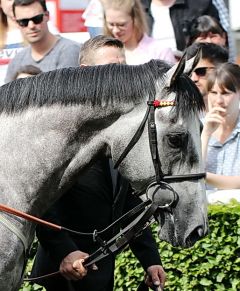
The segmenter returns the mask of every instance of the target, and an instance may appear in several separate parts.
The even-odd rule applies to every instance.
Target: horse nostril
[[[202,227],[198,227],[197,231],[200,238],[202,238],[204,235],[204,231]]]
[[[190,247],[194,245],[197,241],[205,236],[205,234],[203,226],[199,226],[197,227],[190,233],[188,237],[187,237],[185,242],[187,247]]]

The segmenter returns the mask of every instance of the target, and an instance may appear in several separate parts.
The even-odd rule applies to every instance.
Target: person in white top
[[[162,41],[162,42],[164,46],[172,48],[175,52],[176,48],[176,42],[173,28],[170,16],[169,6],[170,8],[175,2],[175,0],[152,0],[150,8],[151,12],[152,15],[154,20],[152,30],[152,37],[153,37]],[[163,22],[164,23],[164,27],[162,27]]]
[[[84,25],[86,26],[91,37],[94,37],[98,35],[102,34],[103,28],[103,13],[102,4],[100,0],[90,0],[90,1],[83,14],[82,17],[85,20]]]
[[[148,31],[147,20],[140,0],[102,0],[104,11],[104,32],[105,34],[116,38],[120,40],[124,43],[127,64],[136,65],[145,63],[153,59],[160,59],[174,64],[176,60],[171,49],[163,45],[161,41],[155,39],[147,35]]]

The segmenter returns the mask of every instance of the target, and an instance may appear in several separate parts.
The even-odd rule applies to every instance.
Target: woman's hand
[[[207,154],[208,143],[211,136],[217,129],[220,125],[224,123],[225,119],[224,118],[226,111],[224,108],[220,107],[211,107],[205,117],[203,129],[201,134],[202,154],[204,164],[206,162]]]
[[[227,110],[221,107],[212,107],[206,115],[205,118],[202,134],[206,136],[210,137],[213,133],[219,126],[219,125],[223,124],[225,120],[224,117],[226,111]]]

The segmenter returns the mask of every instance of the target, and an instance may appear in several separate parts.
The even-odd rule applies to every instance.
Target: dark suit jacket
[[[172,23],[176,40],[177,48],[178,50],[183,51],[186,47],[187,40],[189,35],[189,29],[192,21],[198,17],[204,15],[209,15],[219,20],[219,15],[217,10],[215,6],[213,5],[211,0],[176,0],[175,4],[170,8],[170,16]],[[151,0],[141,0],[142,3],[146,11],[148,19],[150,30],[152,30],[153,19],[151,15],[150,6],[151,4]],[[160,27],[159,27],[159,29],[165,29]]]
[[[48,220],[64,226],[68,228],[84,232],[92,232],[96,229],[101,230],[105,228],[125,212],[131,209],[142,201],[132,195],[128,182],[118,175],[109,164],[109,159],[99,160],[80,176],[77,182],[48,212],[44,218]],[[64,232],[56,232],[39,225],[37,228],[37,235],[41,245],[38,249],[37,256],[35,260],[32,275],[34,277],[58,270],[62,259],[71,252],[78,250],[86,252],[90,254],[100,247],[89,237],[85,238],[77,236]],[[113,290],[114,257],[111,255],[97,264],[100,271],[89,271],[88,275],[82,280],[70,283],[66,280],[60,277],[53,277],[50,279],[37,282],[47,288],[47,290],[65,290],[63,291],[78,290],[90,291],[95,290],[107,291]],[[149,229],[136,239],[130,243],[130,247],[139,260],[145,270],[151,265],[157,265],[161,264],[157,247]],[[45,269],[48,265],[48,270]]]

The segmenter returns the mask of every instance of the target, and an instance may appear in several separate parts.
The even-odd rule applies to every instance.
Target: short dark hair
[[[217,65],[219,63],[224,63],[228,61],[229,54],[227,49],[219,45],[212,43],[206,43],[202,42],[204,43],[194,43],[186,49],[186,53],[187,59],[189,59],[195,56],[200,49],[201,53],[201,57],[202,59],[206,59],[208,60],[215,65]]]
[[[208,33],[218,34],[222,36],[226,36],[227,47],[228,45],[228,40],[226,31],[224,29],[219,21],[213,17],[212,17],[208,15],[203,15],[193,20],[190,27],[189,32],[189,39],[187,45],[188,46],[192,44],[198,37],[202,36],[204,37],[208,35]]]
[[[115,38],[108,36],[102,35],[98,35],[98,36],[91,38],[85,42],[82,46],[80,50],[79,59],[79,64],[84,64],[82,63],[91,64],[92,62],[92,57],[97,49],[108,46],[109,47],[114,47],[118,48],[123,49],[124,47],[123,43],[119,40]]]
[[[23,74],[21,73],[25,74],[34,75],[32,76],[42,73],[42,70],[39,68],[35,66],[31,65],[25,65],[27,66],[23,66],[18,69],[13,79],[13,80],[17,79],[18,75]]]
[[[13,12],[14,16],[16,16],[15,13],[15,7],[20,6],[25,6],[30,5],[35,2],[38,2],[42,7],[44,12],[48,11],[47,10],[46,1],[44,0],[14,0],[13,5]]]

